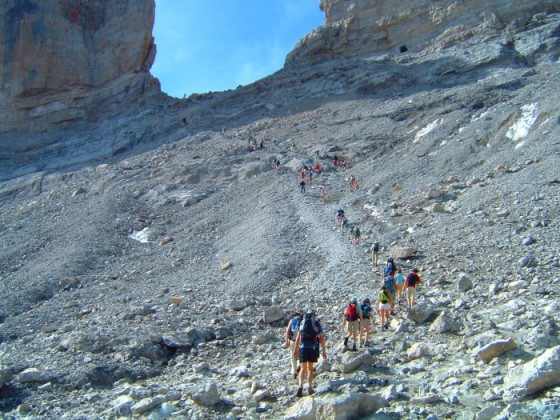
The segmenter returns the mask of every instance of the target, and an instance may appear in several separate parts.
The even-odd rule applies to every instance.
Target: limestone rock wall
[[[6,154],[20,155],[24,143],[24,149],[34,148],[39,154],[41,147],[35,143],[36,133],[51,133],[47,143],[53,143],[62,137],[52,130],[68,128],[77,129],[76,124],[90,123],[118,116],[137,108],[148,92],[160,94],[159,84],[148,72],[155,58],[156,49],[152,35],[155,13],[155,0],[126,0],[112,1],[90,0],[4,0],[0,5],[0,14],[3,24],[0,28],[0,143]],[[4,154],[0,154],[0,161],[4,160]]]
[[[78,87],[97,87],[129,72],[136,72],[149,69],[153,60],[153,42],[152,33],[155,11],[154,0],[127,0],[111,1],[89,0],[4,0],[0,5],[0,14],[3,18],[3,24],[0,30],[0,82],[3,98],[23,97],[51,91],[57,91]]]
[[[514,0],[473,0],[467,1],[445,0],[441,1],[415,0],[400,2],[389,0],[320,0],[320,6],[325,14],[325,25],[304,37],[286,59],[286,64],[311,63],[348,56],[364,55],[379,53],[399,53],[407,51],[417,51],[433,45],[440,46],[485,30],[492,27],[502,27],[509,24],[522,25],[538,12],[560,11],[560,0],[529,0],[521,2]]]

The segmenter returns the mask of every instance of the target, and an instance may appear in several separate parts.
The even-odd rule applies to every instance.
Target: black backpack
[[[305,314],[304,318],[300,327],[301,341],[304,344],[315,344],[318,340],[319,328],[318,328],[316,319],[314,318],[313,314]]]

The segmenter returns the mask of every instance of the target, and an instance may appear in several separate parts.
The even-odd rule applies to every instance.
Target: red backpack
[[[352,303],[347,306],[346,310],[345,315],[347,321],[355,321],[359,319],[357,308],[357,304]]]

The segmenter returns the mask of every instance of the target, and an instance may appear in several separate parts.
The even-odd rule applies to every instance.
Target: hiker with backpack
[[[288,323],[285,334],[285,342],[286,348],[290,348],[291,362],[291,373],[295,379],[297,378],[298,366],[298,360],[297,356],[294,356],[294,345],[301,322],[303,318],[303,314],[300,312],[295,312],[293,316]]]
[[[378,261],[379,251],[380,247],[378,242],[375,242],[372,246],[371,251],[372,249],[372,263],[376,268],[378,265]]]
[[[386,265],[384,271],[384,277],[386,277],[390,274],[395,274],[397,270],[397,267],[392,257],[391,257],[387,259]]]
[[[416,293],[416,289],[417,285],[421,283],[421,279],[419,275],[419,270],[415,267],[407,276],[404,283],[404,286],[406,290],[408,307],[411,308],[415,303]]]
[[[347,334],[344,340],[344,346],[347,347],[350,337],[352,337],[353,343],[351,351],[357,351],[357,345],[358,337],[360,330],[360,323],[362,319],[362,314],[360,306],[356,297],[353,297],[345,309],[342,325],[342,329],[347,329]]]
[[[354,230],[353,237],[353,243],[357,245],[359,245],[361,241],[361,232],[358,226],[356,226]]]
[[[361,306],[362,318],[360,336],[360,346],[364,345],[365,347],[369,347],[369,338],[371,331],[371,325],[376,323],[373,315],[374,311],[369,298],[365,298]]]
[[[396,290],[397,300],[400,306],[403,294],[405,277],[404,276],[401,269],[397,267],[397,273],[395,277],[396,286]]]
[[[308,385],[308,396],[314,393],[312,386],[314,375],[314,370],[313,366],[318,360],[321,347],[322,351],[322,356],[324,360],[328,360],[325,337],[320,321],[312,311],[308,311],[301,322],[298,333],[295,340],[293,353],[294,357],[298,357],[300,362],[301,367],[299,375],[297,397],[303,397],[303,382],[307,378]]]
[[[300,191],[303,195],[305,192],[305,186],[306,184],[304,179],[302,179],[300,183]]]
[[[386,286],[382,286],[378,298],[378,305],[380,317],[380,324],[382,329],[388,330],[389,322],[389,318],[391,313],[392,299],[390,295],[387,291]]]

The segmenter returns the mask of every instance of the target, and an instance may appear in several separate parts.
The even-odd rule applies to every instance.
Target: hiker
[[[326,201],[325,200],[326,192],[325,187],[321,185],[319,188],[319,197],[322,202]]]
[[[313,168],[314,171],[318,173],[321,171],[321,165],[318,163],[317,162]]]
[[[295,379],[297,378],[298,366],[298,360],[297,356],[298,355],[294,356],[294,345],[301,322],[303,318],[303,314],[296,311],[288,323],[285,333],[285,344],[286,348],[290,349],[291,361],[291,373]]]
[[[372,249],[372,263],[376,268],[378,265],[379,247],[379,243],[375,242],[372,246],[371,251]]]
[[[342,159],[341,162],[341,167],[342,171],[346,171],[346,164],[344,159]]]
[[[353,239],[353,243],[357,245],[359,245],[361,241],[361,232],[359,228],[359,227],[356,226],[354,229]]]
[[[340,209],[336,211],[336,222],[338,226],[341,226],[344,218],[345,217],[344,210]]]
[[[307,376],[308,386],[308,396],[314,393],[312,386],[314,375],[314,370],[313,366],[318,360],[320,352],[319,346],[322,350],[322,356],[324,360],[328,359],[326,348],[325,336],[319,320],[312,311],[308,311],[301,322],[300,327],[294,345],[293,355],[299,358],[301,367],[299,375],[297,397],[303,397],[303,382]]]
[[[297,151],[297,146],[295,140],[291,139],[290,140],[290,150],[293,151]]]
[[[352,337],[353,343],[351,351],[357,351],[357,344],[359,331],[360,327],[360,323],[362,319],[362,315],[360,306],[356,297],[353,297],[345,309],[343,317],[342,328],[347,328],[347,334],[344,340],[344,346],[347,347],[350,337]]]
[[[401,268],[397,268],[397,274],[395,275],[396,289],[396,294],[398,303],[400,304],[403,294],[404,282],[405,278],[403,274]]]
[[[351,175],[350,180],[350,188],[352,191],[356,191],[358,188],[358,183],[357,178],[353,175]]]
[[[376,323],[373,314],[374,312],[369,298],[365,298],[361,306],[362,318],[360,336],[360,346],[364,345],[365,347],[369,347],[369,338],[371,331],[371,325]]]
[[[392,257],[391,257],[387,259],[386,265],[384,271],[384,276],[387,277],[390,273],[395,274],[397,269],[397,267]]]
[[[386,289],[387,294],[390,296],[391,300],[391,310],[394,310],[395,306],[396,287],[395,276],[394,272],[389,272],[387,276],[385,278],[384,276],[383,285]]]
[[[353,223],[350,230],[349,240],[352,244],[354,242],[354,238],[356,226]]]
[[[335,155],[332,160],[332,164],[335,166],[339,165],[338,164],[338,157]]]
[[[305,170],[304,168],[301,172],[301,179],[304,180],[305,180]]]
[[[306,184],[304,179],[302,179],[300,183],[300,191],[303,195],[305,192],[305,186]]]
[[[381,328],[388,330],[390,313],[391,311],[392,300],[390,294],[387,293],[387,288],[384,286],[382,286],[379,293],[378,302],[378,306],[380,317],[380,324]]]
[[[417,285],[421,283],[421,279],[419,275],[419,270],[415,267],[406,277],[404,284],[406,290],[408,307],[411,308],[415,303],[416,293],[416,289]]]
[[[261,149],[261,150],[265,148],[264,140],[261,140],[259,144],[259,149]]]
[[[313,183],[313,170],[311,168],[308,170],[309,184],[312,185]]]
[[[279,160],[275,158],[272,163],[272,168],[274,169],[278,169],[279,165],[280,167],[280,162]]]

